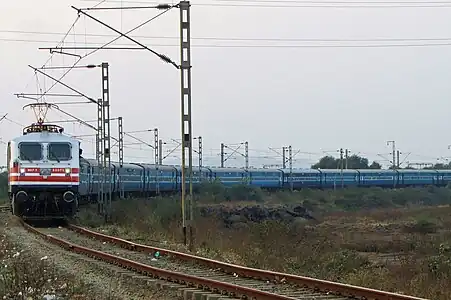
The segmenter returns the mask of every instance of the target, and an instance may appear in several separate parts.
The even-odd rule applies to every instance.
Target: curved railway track
[[[221,262],[184,253],[138,244],[122,239],[106,235],[73,225],[68,225],[64,228],[53,228],[37,229],[21,221],[22,225],[28,230],[67,250],[81,254],[140,273],[147,276],[216,293],[238,298],[251,299],[278,300],[292,300],[296,299],[311,300],[344,300],[348,299],[385,300],[426,300],[424,299],[332,282],[288,274],[250,268]]]

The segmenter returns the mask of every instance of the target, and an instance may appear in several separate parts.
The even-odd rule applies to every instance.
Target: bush
[[[226,201],[230,202],[247,201],[264,202],[266,194],[258,187],[250,186],[243,183],[238,185],[227,187],[222,184],[218,181],[216,181],[212,183],[206,182],[202,183],[198,189],[198,197],[201,202],[208,203],[216,203]]]
[[[434,256],[429,259],[429,270],[435,277],[440,278],[451,278],[451,246],[448,244],[440,244],[437,255]]]
[[[430,220],[424,219],[420,219],[415,222],[411,224],[405,225],[404,230],[405,231],[411,233],[417,233],[426,234],[435,233],[438,231],[439,227],[436,223]]]
[[[0,294],[5,299],[42,299],[46,293],[57,298],[67,296],[82,295],[78,293],[84,288],[81,283],[74,283],[73,279],[61,278],[56,271],[56,267],[50,262],[48,257],[37,258],[33,256],[33,253],[28,250],[17,251],[14,246],[10,244],[4,238],[0,244],[0,259],[2,263],[0,270]]]

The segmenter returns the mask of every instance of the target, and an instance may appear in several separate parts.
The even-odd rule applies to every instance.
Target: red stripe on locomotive
[[[47,178],[44,178],[44,176],[10,176],[9,179],[10,182],[22,182],[20,181],[27,182],[40,182],[44,183],[53,182],[61,182],[74,183],[78,183],[79,181],[79,177],[63,176],[47,176]]]
[[[24,168],[25,173],[40,173],[40,168]],[[66,168],[52,168],[51,171],[53,173],[65,173]],[[10,173],[20,173],[20,169],[22,168],[17,167],[13,167],[10,169]],[[79,168],[71,168],[71,173],[74,174],[78,174],[79,172]]]

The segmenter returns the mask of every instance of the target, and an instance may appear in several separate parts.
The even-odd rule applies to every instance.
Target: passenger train
[[[220,182],[226,186],[245,184],[271,190],[284,189],[292,189],[314,188],[329,189],[345,187],[375,187],[398,188],[412,186],[446,186],[451,180],[451,170],[380,170],[374,169],[342,170],[300,169],[293,169],[290,173],[289,169],[252,169],[246,170],[237,168],[193,167],[193,184],[195,188],[202,182]],[[125,163],[121,169],[118,163],[112,163],[111,177],[112,191],[115,195],[123,194],[148,194],[153,195],[158,192],[176,192],[181,190],[181,170],[179,166],[157,165],[134,163]],[[96,160],[80,158],[80,197],[86,198],[91,197],[95,198],[98,192],[99,167]]]
[[[9,142],[7,152],[7,164],[9,175],[9,195],[13,214],[26,218],[62,218],[74,216],[80,202],[96,201],[99,190],[100,169],[96,160],[83,158],[79,141],[64,134],[60,126],[39,123],[24,128],[23,135]],[[202,182],[220,182],[226,186],[244,184],[269,189],[289,189],[318,188],[325,189],[347,187],[381,187],[394,188],[410,186],[444,186],[451,182],[451,170],[380,170],[372,169],[348,170],[280,169],[253,169],[201,167],[193,167],[193,184],[195,188]],[[181,170],[180,166],[159,165],[140,163],[124,163],[121,168],[117,162],[112,162],[110,182],[113,196],[146,195],[153,195],[160,193],[177,192],[181,190]]]

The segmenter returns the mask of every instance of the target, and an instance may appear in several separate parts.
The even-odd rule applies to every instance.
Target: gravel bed
[[[149,254],[128,250],[120,247],[114,244],[105,242],[91,238],[65,228],[60,227],[58,228],[50,228],[42,229],[42,231],[53,236],[58,237],[72,243],[118,256],[159,268],[196,276],[235,284],[274,293],[297,297],[300,299],[349,299],[328,295],[315,293],[310,290],[286,284],[276,284],[258,280],[239,277],[193,263],[175,259],[168,257],[162,257],[156,258]]]
[[[139,280],[130,276],[120,276],[124,273],[124,269],[92,259],[63,249],[46,241],[40,237],[27,231],[19,224],[18,220],[9,216],[1,219],[6,222],[5,226],[2,230],[6,238],[13,243],[32,250],[34,255],[38,258],[47,257],[62,272],[74,276],[89,288],[89,299],[115,299],[119,300],[146,299],[158,299],[171,300],[180,298],[171,291],[161,291],[148,286],[145,281]]]

